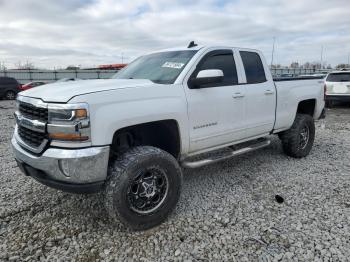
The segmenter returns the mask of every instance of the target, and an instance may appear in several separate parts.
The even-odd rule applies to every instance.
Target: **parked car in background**
[[[306,74],[300,75],[297,77],[304,78],[324,78],[328,75],[326,74],[320,73],[316,73],[314,74]]]
[[[21,91],[20,88],[21,85],[18,82],[15,78],[7,77],[0,77],[0,99],[5,98],[3,99],[10,100],[14,100],[16,97],[17,93]]]
[[[22,91],[26,90],[39,86],[47,84],[46,82],[40,81],[35,81],[28,83],[20,86],[20,90]]]
[[[275,77],[277,78],[290,78],[294,77],[294,75],[290,73],[282,73],[284,74],[280,74]]]
[[[57,82],[65,82],[74,81],[78,81],[82,79],[76,78],[63,78],[56,81]]]
[[[350,70],[346,71],[342,70],[340,71],[335,71],[328,74],[325,81],[326,97],[326,103],[328,107],[332,107],[335,101],[344,102],[350,102]]]
[[[325,78],[326,77],[328,73],[316,73],[312,75],[315,77],[321,77]]]

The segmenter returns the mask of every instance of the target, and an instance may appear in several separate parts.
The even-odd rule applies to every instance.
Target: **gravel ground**
[[[10,143],[14,122],[13,116],[14,102],[0,101],[0,200],[0,260],[23,261],[45,260],[84,261],[136,260],[141,261],[228,261],[349,261],[350,253],[350,192],[350,108],[339,108],[328,110],[328,119],[317,123],[317,132],[314,148],[308,158],[297,160],[283,155],[279,140],[272,136],[272,145],[264,149],[224,162],[201,169],[184,171],[184,186],[181,199],[175,211],[167,221],[157,228],[144,232],[132,232],[119,224],[112,224],[106,216],[100,195],[74,195],[50,189],[21,174],[13,158]],[[281,195],[285,201],[281,205],[275,201],[275,194]]]

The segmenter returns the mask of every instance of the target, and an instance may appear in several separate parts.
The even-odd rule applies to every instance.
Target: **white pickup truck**
[[[307,156],[312,148],[315,134],[314,120],[324,117],[324,88],[318,79],[274,81],[260,51],[242,48],[198,46],[192,43],[188,47],[164,50],[141,56],[109,80],[91,80],[51,84],[21,92],[17,97],[16,126],[12,141],[15,157],[21,170],[27,175],[48,186],[70,192],[81,193],[103,191],[107,212],[111,218],[120,221],[135,230],[147,229],[164,221],[178,202],[182,183],[182,169],[199,167],[267,146],[270,142],[268,135],[278,134],[282,142],[284,151],[289,156],[298,158]],[[221,148],[228,148],[223,155],[201,154]]]

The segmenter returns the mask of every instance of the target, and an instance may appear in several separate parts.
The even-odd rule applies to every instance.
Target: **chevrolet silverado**
[[[182,183],[182,168],[197,168],[265,147],[270,144],[269,135],[276,134],[280,138],[285,154],[298,159],[308,155],[313,145],[315,134],[314,121],[324,116],[324,86],[318,79],[285,79],[275,82],[261,52],[253,49],[218,46],[198,46],[192,43],[187,47],[158,51],[139,57],[109,80],[92,80],[49,84],[22,92],[17,97],[16,125],[12,141],[15,157],[20,168],[25,174],[48,186],[70,192],[79,193],[103,192],[107,213],[113,220],[120,221],[134,230],[143,230],[157,225],[166,219],[178,202]],[[202,154],[227,147],[223,155]]]

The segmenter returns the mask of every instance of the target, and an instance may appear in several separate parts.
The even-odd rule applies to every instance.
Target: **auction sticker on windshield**
[[[165,62],[162,66],[162,67],[169,68],[181,69],[184,65],[184,63],[169,62]]]

